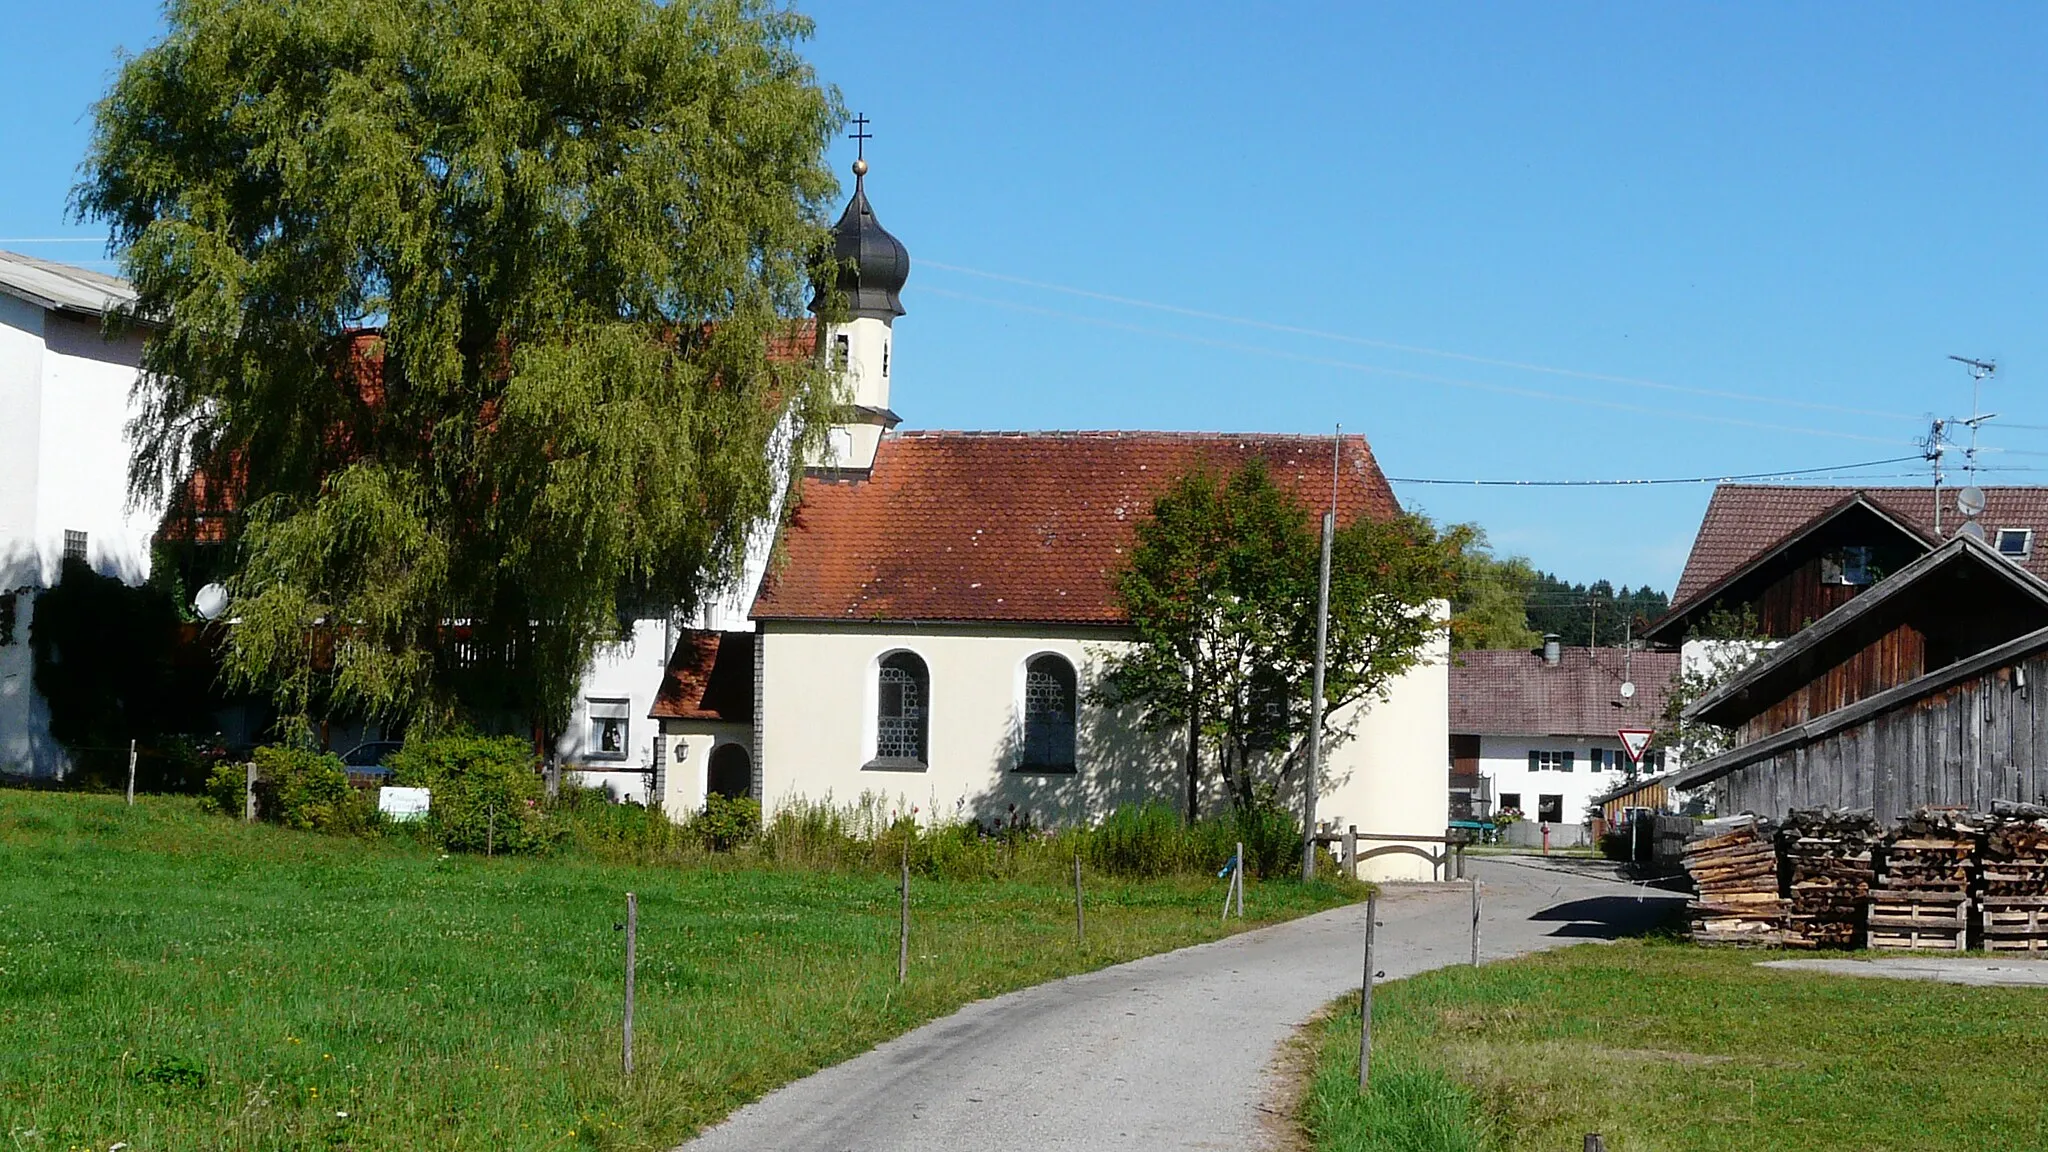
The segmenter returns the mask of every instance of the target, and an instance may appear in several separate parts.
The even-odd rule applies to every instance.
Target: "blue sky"
[[[1390,476],[1541,480],[1704,476],[1825,467],[1915,454],[1929,416],[1968,415],[1971,382],[1949,353],[1995,358],[2001,371],[1985,389],[1987,482],[2048,483],[2047,329],[2048,183],[2048,9],[2037,5],[1435,5],[955,4],[819,2],[812,60],[873,123],[871,201],[914,258],[897,342],[894,405],[912,427],[1197,429],[1366,433]],[[156,5],[108,0],[15,12],[0,74],[10,166],[0,182],[0,235],[10,247],[74,261],[102,257],[93,245],[12,242],[92,233],[65,218],[64,200],[117,48],[145,46],[158,32]],[[1479,521],[1498,546],[1577,581],[1601,577],[1671,588],[1711,488],[1704,485],[1558,490],[1396,485],[1405,502],[1441,519]],[[1863,469],[1874,483],[1924,483],[1919,463]]]

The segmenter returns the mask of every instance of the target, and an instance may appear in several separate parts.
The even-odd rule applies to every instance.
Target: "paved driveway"
[[[977,1002],[844,1063],[779,1089],[683,1147],[691,1152],[768,1149],[834,1152],[1221,1149],[1253,1149],[1262,1142],[1259,1114],[1277,1047],[1316,1011],[1358,983],[1365,906],[1357,905]],[[1484,889],[1483,956],[1487,960],[1604,937],[1657,918],[1672,895],[1493,858],[1473,863]],[[1469,959],[1469,895],[1462,887],[1392,886],[1380,902],[1379,964],[1389,980]]]

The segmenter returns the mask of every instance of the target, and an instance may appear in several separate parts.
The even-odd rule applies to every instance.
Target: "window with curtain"
[[[1060,655],[1046,654],[1034,658],[1027,664],[1025,680],[1022,769],[1046,771],[1074,771],[1076,763],[1077,680],[1072,664]]]

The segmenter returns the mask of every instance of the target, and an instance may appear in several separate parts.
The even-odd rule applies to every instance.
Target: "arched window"
[[[748,751],[743,745],[728,743],[720,745],[711,752],[708,767],[708,790],[710,794],[736,799],[748,796],[752,789],[751,759]]]
[[[1046,654],[1031,658],[1026,667],[1024,702],[1024,746],[1020,767],[1027,770],[1052,771],[1071,771],[1075,770],[1077,690],[1076,674],[1071,663],[1059,655]]]
[[[924,767],[928,761],[929,709],[929,675],[924,661],[912,652],[895,652],[881,660],[878,686],[876,762],[893,767]]]

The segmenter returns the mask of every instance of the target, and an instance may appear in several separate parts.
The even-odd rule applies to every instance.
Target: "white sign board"
[[[1621,730],[1617,733],[1632,764],[1640,762],[1650,743],[1653,733],[1648,730]]]
[[[426,815],[430,806],[430,790],[426,788],[386,786],[379,789],[378,810],[396,823],[420,819]]]

